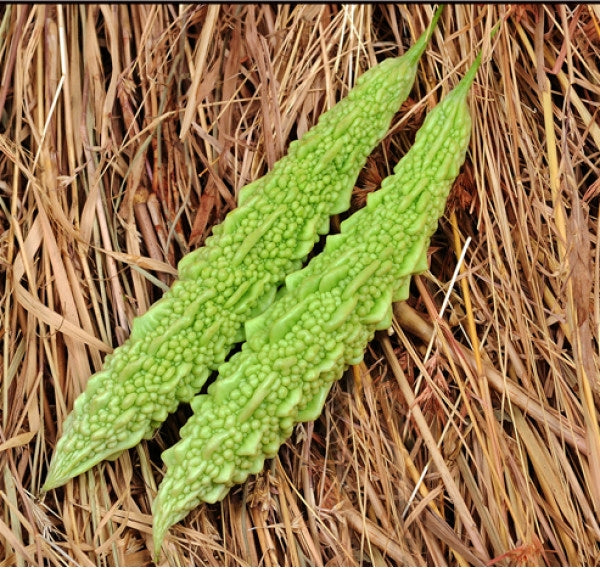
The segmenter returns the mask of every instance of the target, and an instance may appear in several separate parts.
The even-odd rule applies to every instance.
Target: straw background
[[[468,155],[430,249],[430,270],[414,280],[409,300],[394,307],[395,325],[368,345],[363,365],[353,366],[333,388],[319,421],[297,426],[293,436],[261,473],[234,489],[222,503],[199,507],[170,531],[160,563],[174,565],[600,565],[600,301],[599,194],[600,9],[599,5],[447,5],[421,64],[412,94],[362,172],[353,194],[353,208],[360,207],[409,147],[425,115],[462,76],[480,48],[485,58],[470,94],[474,130]],[[163,474],[160,452],[175,442],[190,409],[183,405],[152,439],[43,496],[38,493],[63,422],[90,375],[101,367],[104,356],[127,337],[133,317],[148,310],[175,278],[177,260],[201,244],[235,204],[238,189],[261,175],[378,60],[403,53],[430,23],[433,5],[130,5],[5,5],[0,8],[0,559],[1,565],[151,565],[151,504]],[[492,41],[489,32],[500,19],[504,23]]]

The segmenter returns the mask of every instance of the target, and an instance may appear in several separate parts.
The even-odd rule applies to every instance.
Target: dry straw
[[[448,5],[421,64],[413,95],[361,175],[352,203],[358,208],[409,146],[424,115],[460,78],[480,47],[485,57],[471,96],[474,129],[469,155],[430,250],[431,271],[416,279],[409,302],[396,305],[394,329],[371,342],[363,364],[353,367],[333,389],[320,420],[302,426],[264,471],[236,489],[220,504],[200,507],[172,529],[161,562],[176,565],[597,565],[600,561],[600,393],[599,354],[600,314],[599,191],[600,9],[596,6]],[[190,409],[180,408],[153,439],[40,498],[38,492],[63,421],[91,373],[100,368],[104,355],[127,337],[133,316],[146,310],[173,280],[177,259],[199,245],[236,202],[236,191],[271,167],[291,142],[347,91],[358,75],[382,58],[402,53],[428,25],[434,9],[428,5],[259,5],[34,5],[5,5],[0,10],[0,518],[1,565],[143,565],[151,563],[151,504],[162,475],[160,452],[175,441]],[[488,32],[501,19],[504,25],[492,42]]]

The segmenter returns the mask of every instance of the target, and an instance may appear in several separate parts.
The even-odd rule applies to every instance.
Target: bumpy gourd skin
[[[280,297],[261,315],[246,324],[246,342],[241,350],[219,368],[220,375],[205,394],[192,399],[193,414],[181,431],[181,441],[162,454],[167,470],[153,507],[155,545],[157,555],[166,530],[202,501],[212,503],[223,498],[231,486],[260,471],[266,458],[274,456],[282,443],[290,436],[295,423],[318,418],[331,384],[339,378],[347,366],[362,360],[365,347],[377,329],[386,329],[391,323],[391,303],[407,297],[411,275],[427,269],[426,254],[430,238],[444,209],[447,195],[464,159],[472,125],[465,99],[479,63],[479,58],[463,80],[429,115],[418,133],[414,146],[395,168],[395,174],[385,179],[380,190],[370,195],[366,206],[342,223],[340,235],[328,236],[324,250],[303,269],[288,276]]]
[[[112,458],[150,435],[181,402],[188,402],[200,389],[213,369],[223,362],[234,343],[243,340],[243,324],[268,306],[286,276],[300,267],[320,234],[329,231],[329,216],[347,210],[353,185],[369,153],[386,132],[392,118],[412,88],[419,58],[430,36],[432,26],[402,58],[390,58],[363,74],[347,97],[320,118],[319,122],[299,141],[291,142],[288,155],[277,162],[270,173],[240,190],[239,204],[213,232],[205,246],[185,256],[179,263],[179,279],[168,292],[143,315],[135,319],[130,338],[106,358],[104,368],[90,379],[85,392],[76,400],[73,410],[64,423],[63,435],[57,445],[43,491],[56,487],[105,459]]]

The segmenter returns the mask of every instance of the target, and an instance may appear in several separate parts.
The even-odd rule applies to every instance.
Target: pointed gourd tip
[[[426,36],[426,44],[430,41],[439,19],[440,18],[444,8],[444,4],[439,4],[430,23],[430,24],[424,35]]]
[[[439,19],[440,18],[443,11],[445,5],[443,3],[439,4],[435,12],[428,30],[429,37],[431,37]]]
[[[432,36],[443,9],[444,5],[440,4],[436,10],[430,24],[425,32],[424,31],[411,48],[404,54],[415,63],[416,63],[423,53]]]
[[[473,81],[477,73],[482,61],[482,51],[480,50],[471,66],[463,79],[470,85]]]
[[[170,519],[169,514],[165,515],[161,515],[161,507],[155,509],[156,501],[153,507],[154,514],[153,519],[152,537],[153,539],[153,555],[155,563],[158,565],[164,540],[171,526],[175,524],[177,520]]]
[[[164,537],[155,535],[154,538],[153,559],[154,563],[158,566],[162,547],[162,542],[163,538]]]
[[[490,40],[492,40],[495,36],[499,30],[502,24],[502,20],[499,20],[490,31]]]
[[[166,532],[165,522],[160,513],[160,498],[158,495],[152,507],[154,513],[153,520],[152,534],[153,542],[153,556],[155,564],[158,565],[163,542]]]
[[[51,461],[42,490],[47,491],[63,486],[72,479],[88,471],[106,457],[94,455],[91,459],[86,451],[77,451],[67,455],[61,450],[56,451]]]
[[[51,465],[51,466],[47,474],[46,479],[40,491],[42,493],[44,493],[59,487],[65,484],[70,478],[69,476],[60,476],[56,468]]]
[[[72,479],[75,475],[68,474],[61,476],[56,475],[48,476],[43,486],[42,487],[41,492],[46,492],[60,487],[64,485]]]
[[[455,88],[454,87],[454,92],[457,96],[461,95],[466,96],[473,82],[476,75],[481,64],[482,58],[482,51],[480,50],[475,59],[466,73]]]

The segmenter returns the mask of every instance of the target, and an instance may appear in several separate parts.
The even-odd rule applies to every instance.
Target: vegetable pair
[[[320,233],[327,233],[330,215],[348,208],[352,187],[369,153],[386,132],[393,116],[411,89],[417,66],[440,13],[439,8],[429,29],[403,57],[386,60],[363,75],[346,98],[322,116],[317,125],[291,147],[269,174],[241,189],[238,208],[230,213],[202,248],[185,256],[179,264],[179,280],[146,314],[135,319],[130,339],[106,359],[104,369],[92,377],[64,424],[43,491],[59,486],[106,458],[112,458],[149,435],[181,401],[191,401],[194,414],[181,430],[182,440],[162,455],[168,468],[153,506],[156,556],[167,529],[200,503],[222,500],[230,487],[262,469],[265,459],[274,456],[297,422],[317,419],[330,388],[348,365],[359,362],[374,331],[391,325],[391,302],[407,298],[411,274],[425,270],[428,244],[465,155],[472,127],[466,98],[480,61],[480,56],[457,87],[429,113],[411,149],[362,209],[341,224],[341,234],[329,236],[323,251],[298,271]],[[196,396],[212,370],[219,368],[219,376],[205,394]],[[246,339],[241,351],[223,364],[234,342]],[[274,297],[283,280],[286,286]]]

